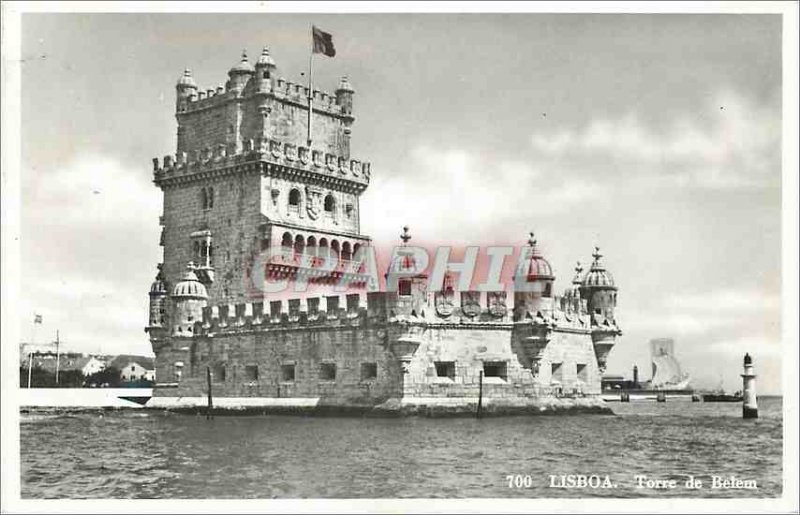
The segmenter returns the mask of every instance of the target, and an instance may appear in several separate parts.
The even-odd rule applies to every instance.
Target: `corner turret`
[[[241,61],[228,71],[229,79],[226,85],[226,90],[233,90],[240,94],[249,80],[255,73],[254,67],[249,63],[246,51],[243,51]]]
[[[614,324],[614,310],[616,305],[617,289],[614,282],[613,277],[606,269],[601,260],[602,256],[599,247],[595,247],[595,251],[592,256],[594,260],[589,271],[583,281],[581,288],[581,295],[587,302],[589,312],[594,322],[599,324],[606,320]]]
[[[275,73],[277,68],[274,60],[270,55],[268,47],[265,46],[255,66],[255,74],[258,93],[265,93],[273,91],[275,82],[277,78]]]
[[[168,331],[167,314],[167,303],[168,291],[161,264],[159,264],[157,276],[151,286],[149,294],[149,319],[148,326],[144,329],[149,335],[151,341],[156,341],[165,336]]]
[[[340,106],[342,114],[352,118],[353,108],[353,98],[354,90],[347,76],[343,76],[335,92],[336,98],[336,104]]]
[[[564,313],[581,315],[585,313],[585,302],[581,297],[581,289],[583,282],[583,268],[580,262],[576,262],[575,275],[570,286],[566,288],[561,299],[561,309]]]
[[[172,330],[172,336],[192,337],[195,323],[202,320],[202,309],[206,307],[208,296],[206,288],[199,280],[195,272],[195,263],[189,263],[181,281],[176,284],[172,292],[172,300],[174,304]]]
[[[418,269],[413,249],[409,248],[407,244],[411,239],[408,226],[404,226],[400,237],[403,243],[397,250],[389,267],[386,274],[387,284],[387,291],[396,292],[396,299],[390,309],[393,315],[420,316],[428,303],[428,275]]]
[[[176,110],[180,112],[184,111],[188,102],[195,100],[197,95],[197,86],[193,78],[191,70],[187,68],[177,82],[176,87]]]
[[[531,232],[528,242],[529,246],[524,250],[523,258],[514,278],[514,320],[521,320],[529,313],[534,317],[538,312],[545,316],[553,311],[553,283],[555,278],[552,272],[552,267],[539,251],[534,233]]]
[[[621,333],[616,324],[614,316],[614,310],[616,303],[617,288],[611,275],[605,268],[601,261],[602,256],[598,246],[593,254],[594,261],[581,286],[581,297],[586,300],[589,313],[591,317],[592,340],[601,373],[606,370],[607,357],[610,351],[616,343],[616,339]]]

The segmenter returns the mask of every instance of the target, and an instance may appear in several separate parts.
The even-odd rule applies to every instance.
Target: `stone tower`
[[[154,182],[163,192],[162,236],[163,258],[157,283],[179,284],[189,261],[195,263],[191,275],[205,287],[209,305],[251,301],[264,297],[261,281],[275,277],[292,280],[300,276],[319,283],[346,280],[352,285],[367,281],[360,264],[353,259],[360,248],[370,244],[370,238],[360,233],[359,201],[370,180],[370,165],[351,158],[350,139],[353,122],[353,88],[345,77],[332,95],[280,77],[275,62],[265,47],[254,67],[245,55],[229,70],[226,85],[204,90],[198,87],[188,68],[176,83],[177,154],[154,160]],[[172,330],[164,325],[175,320],[176,299],[164,302],[165,287],[159,285],[151,294],[154,311],[167,310],[158,317],[151,316],[151,337]],[[307,133],[310,98],[313,102],[311,145]]]

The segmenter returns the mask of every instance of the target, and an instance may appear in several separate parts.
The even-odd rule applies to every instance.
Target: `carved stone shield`
[[[452,292],[440,292],[435,292],[435,306],[437,314],[442,317],[449,317],[453,313],[454,309],[454,301]]]
[[[461,292],[461,309],[464,315],[471,318],[476,316],[481,313],[480,296],[480,292],[474,291]]]
[[[322,196],[322,190],[312,186],[306,186],[306,206],[308,215],[312,220],[316,220],[322,212],[323,203]]]
[[[488,309],[491,315],[497,318],[500,318],[506,315],[508,310],[507,308],[506,299],[507,292],[504,291],[500,292],[488,292],[487,297]]]

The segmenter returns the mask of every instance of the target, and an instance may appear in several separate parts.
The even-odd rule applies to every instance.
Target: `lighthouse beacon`
[[[756,376],[753,372],[752,359],[748,352],[744,357],[744,371],[741,375],[743,382],[743,418],[758,418],[758,412],[755,380]]]

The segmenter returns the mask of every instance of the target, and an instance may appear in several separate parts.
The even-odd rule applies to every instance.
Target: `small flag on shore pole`
[[[336,53],[332,39],[332,35],[319,29],[315,26],[312,25],[313,47],[313,53],[321,53],[329,57],[334,57]]]
[[[34,320],[34,324],[42,324],[42,316],[38,314],[35,314]]]

